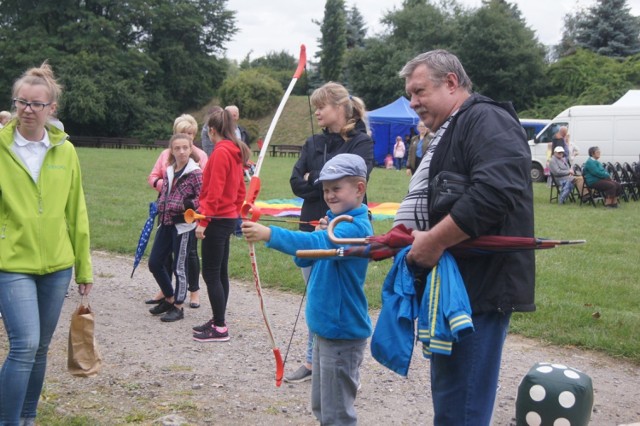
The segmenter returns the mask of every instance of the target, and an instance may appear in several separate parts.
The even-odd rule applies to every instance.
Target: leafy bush
[[[251,69],[246,71],[242,71],[236,76],[225,81],[220,89],[219,95],[223,105],[236,105],[240,110],[241,115],[247,118],[258,118],[267,114],[277,107],[278,103],[284,92],[280,83],[272,78],[254,69]]]

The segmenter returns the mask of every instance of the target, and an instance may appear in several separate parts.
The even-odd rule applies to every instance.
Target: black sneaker
[[[174,306],[172,306],[172,308],[164,315],[159,319],[163,322],[172,322],[176,321],[181,320],[184,318],[184,312],[183,308],[178,308]]]
[[[192,327],[193,332],[196,333],[201,333],[208,329],[208,328],[212,328],[214,326],[214,322],[213,318],[201,325]]]
[[[212,326],[205,330],[201,333],[197,333],[193,335],[193,340],[201,342],[223,342],[231,340],[228,333],[228,329],[222,332],[218,330],[216,326]]]
[[[170,303],[169,303],[165,300],[161,300],[163,301],[159,304],[149,309],[150,314],[157,315],[162,314],[169,311],[174,305]]]

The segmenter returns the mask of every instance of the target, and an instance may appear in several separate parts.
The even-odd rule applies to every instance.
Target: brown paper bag
[[[84,296],[82,301],[72,315],[69,333],[68,344],[68,370],[72,375],[80,377],[91,377],[96,375],[100,371],[102,364],[102,358],[98,350],[94,334],[95,316],[89,304],[85,302]]]

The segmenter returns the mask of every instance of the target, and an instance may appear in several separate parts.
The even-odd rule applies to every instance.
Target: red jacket
[[[218,218],[237,218],[244,201],[246,191],[245,187],[242,155],[239,147],[229,140],[221,140],[216,145],[208,161],[203,174],[203,182],[199,200],[199,213]],[[206,227],[209,223],[209,219],[199,220],[199,224]]]

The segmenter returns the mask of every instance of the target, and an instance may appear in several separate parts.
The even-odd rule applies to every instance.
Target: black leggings
[[[213,219],[209,224],[204,232],[205,237],[202,241],[202,275],[207,287],[209,300],[212,309],[214,322],[215,326],[224,327],[226,324],[225,314],[229,293],[229,287],[228,264],[230,241],[229,240],[230,236],[234,231],[237,218],[231,219]]]

